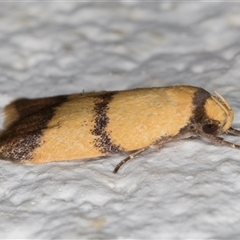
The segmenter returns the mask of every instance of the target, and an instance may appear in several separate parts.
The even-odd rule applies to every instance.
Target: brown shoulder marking
[[[194,115],[191,120],[196,123],[201,122],[199,121],[203,120],[206,115],[204,107],[205,103],[210,96],[211,96],[211,94],[205,90],[201,88],[198,88],[194,95],[192,103],[195,108],[194,112],[193,113]]]

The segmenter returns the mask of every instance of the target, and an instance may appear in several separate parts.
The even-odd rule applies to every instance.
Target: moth
[[[35,99],[18,99],[6,106],[4,110],[5,117],[4,128],[0,135],[0,158],[21,163],[44,163],[54,161],[64,161],[99,157],[118,153],[129,152],[128,157],[122,160],[114,170],[115,174],[124,163],[140,154],[152,146],[161,148],[169,142],[194,136],[205,138],[214,143],[239,149],[239,145],[229,142],[218,136],[225,133],[240,135],[240,131],[231,127],[234,115],[233,111],[225,99],[217,93],[215,97],[202,88],[182,85],[153,88],[142,88],[122,91],[96,92],[57,96]]]

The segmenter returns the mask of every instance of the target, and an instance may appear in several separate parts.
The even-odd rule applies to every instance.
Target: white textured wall
[[[226,97],[235,110],[234,127],[240,127],[240,56],[240,5],[236,3],[191,3],[125,2],[120,3],[103,2],[99,3],[16,2],[0,4],[0,107],[3,108],[9,101],[18,97],[36,97],[94,90],[116,90],[177,84],[187,84],[200,86],[212,92],[216,90]],[[46,165],[19,165],[9,162],[1,161],[0,174],[0,238],[90,238],[94,239],[125,238],[222,238],[231,239],[240,237],[240,151],[218,146],[196,139],[171,143],[159,152],[146,153],[124,165],[117,175],[112,174],[113,167],[125,156],[114,156],[93,161],[81,161],[45,164]],[[240,143],[236,137],[228,137],[229,140]]]

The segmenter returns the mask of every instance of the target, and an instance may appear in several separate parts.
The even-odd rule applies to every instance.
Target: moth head
[[[205,116],[202,122],[201,127],[202,125],[202,131],[209,134],[213,134],[215,135],[223,133],[228,131],[228,130],[231,126],[233,120],[234,114],[233,110],[231,108],[227,102],[221,95],[216,92],[215,92],[217,96],[210,96],[206,101],[204,107]]]

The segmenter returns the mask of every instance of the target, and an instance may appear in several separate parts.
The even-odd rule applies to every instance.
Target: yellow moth
[[[218,136],[219,134],[230,133],[240,136],[240,131],[231,127],[234,113],[224,98],[218,94],[214,96],[202,88],[190,86],[171,86],[167,87],[135,89],[123,91],[85,93],[50,97],[38,99],[18,99],[6,106],[4,110],[5,115],[4,128],[0,136],[0,158],[15,162],[28,163],[44,163],[54,161],[61,161],[91,158],[125,152],[131,152],[129,156],[118,164],[114,170],[115,174],[122,164],[138,155],[152,146],[161,147],[169,142],[193,136],[198,136],[219,144],[239,149],[240,146],[226,141]]]

